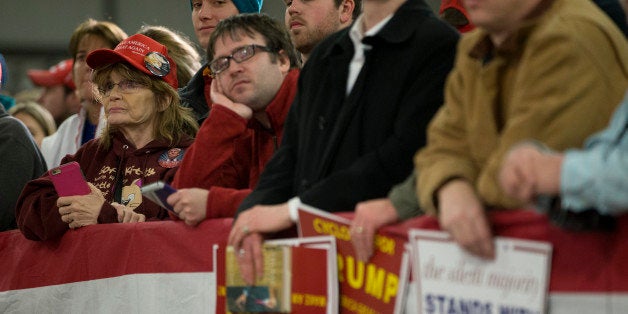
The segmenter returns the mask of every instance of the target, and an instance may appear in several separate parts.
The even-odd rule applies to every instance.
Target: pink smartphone
[[[56,191],[59,196],[67,196],[84,195],[89,194],[91,190],[85,179],[78,163],[76,162],[69,162],[52,169],[47,172],[52,181]]]

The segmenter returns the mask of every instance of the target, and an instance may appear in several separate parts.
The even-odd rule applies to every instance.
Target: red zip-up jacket
[[[218,105],[213,105],[208,117],[202,124],[195,141],[189,148],[181,165],[174,178],[173,185],[176,189],[196,187],[209,190],[206,211],[206,218],[233,217],[241,201],[248,195],[258,182],[261,173],[280,143],[283,133],[283,125],[296,93],[299,70],[294,68],[286,76],[278,92],[265,110],[269,117],[271,125],[271,129],[266,129],[255,119],[246,120],[226,107]]]

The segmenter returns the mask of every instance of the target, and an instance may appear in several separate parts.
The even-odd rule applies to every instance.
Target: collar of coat
[[[387,24],[376,34],[372,36],[367,36],[362,40],[366,44],[375,47],[381,45],[399,44],[409,40],[417,30],[421,27],[422,23],[427,17],[436,17],[430,7],[422,0],[408,0],[401,5]],[[327,57],[331,55],[341,53],[348,50],[353,51],[353,44],[348,36],[351,26],[349,26],[329,38],[329,39],[335,42],[328,46],[327,50],[323,53],[323,57]]]

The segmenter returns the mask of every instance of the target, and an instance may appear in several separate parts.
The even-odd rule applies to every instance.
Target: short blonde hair
[[[57,128],[53,117],[49,111],[45,108],[37,103],[33,101],[22,101],[24,102],[19,102],[14,106],[9,109],[9,114],[14,115],[21,113],[26,114],[30,116],[41,126],[45,136],[49,136],[56,132]]]

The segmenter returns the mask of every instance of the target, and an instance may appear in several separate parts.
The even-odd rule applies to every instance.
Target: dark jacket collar
[[[363,42],[367,44],[374,45],[381,41],[382,44],[395,44],[404,42],[410,39],[418,28],[419,28],[424,18],[433,15],[432,11],[428,5],[422,0],[408,0],[403,4],[402,4],[391,19],[382,29],[382,30],[373,36],[365,37]]]
[[[372,36],[368,36],[363,39],[363,42],[372,46],[401,43],[411,38],[414,33],[420,26],[423,19],[429,16],[433,16],[433,13],[429,6],[422,0],[408,0],[401,5],[387,24],[376,34]],[[348,50],[353,51],[353,45],[347,33],[351,30],[352,25],[336,33],[336,36],[331,36],[329,40],[334,40],[333,44],[329,45],[327,50],[323,53],[323,57],[327,57],[336,54],[344,52]]]
[[[182,105],[192,109],[196,118],[199,123],[207,117],[209,110],[204,92],[205,84],[204,71],[208,64],[204,64],[196,73],[188,83],[188,84],[178,90]]]

